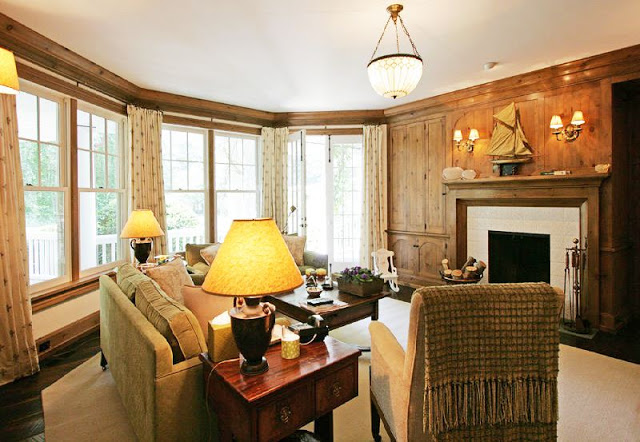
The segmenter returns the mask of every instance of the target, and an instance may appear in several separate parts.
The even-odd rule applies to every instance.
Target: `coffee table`
[[[329,291],[324,291],[321,296],[334,299],[334,304],[313,307],[305,303],[309,299],[304,285],[289,293],[267,297],[266,300],[276,306],[277,311],[298,321],[305,322],[310,315],[318,314],[324,319],[330,330],[367,318],[378,320],[378,300],[390,295],[389,291],[385,290],[367,297],[359,297],[336,289]],[[361,348],[362,351],[368,351],[368,348]]]

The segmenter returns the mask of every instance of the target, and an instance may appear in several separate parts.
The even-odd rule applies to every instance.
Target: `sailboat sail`
[[[513,102],[493,116],[496,120],[487,155],[507,157],[512,157],[532,155],[529,144],[523,131],[521,126],[519,114]]]

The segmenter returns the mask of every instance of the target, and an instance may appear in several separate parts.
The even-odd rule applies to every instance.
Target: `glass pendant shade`
[[[9,94],[14,95],[18,93],[19,89],[19,83],[14,54],[10,51],[0,47],[0,94]]]
[[[423,63],[421,58],[415,55],[405,54],[393,54],[376,58],[369,63],[368,68],[368,74],[371,85],[377,93],[387,98],[397,98],[406,96],[415,89],[421,78],[423,70]]]

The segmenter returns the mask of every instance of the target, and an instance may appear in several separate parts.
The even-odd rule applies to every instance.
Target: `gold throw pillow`
[[[194,285],[185,267],[183,262],[179,257],[165,264],[147,269],[146,274],[156,282],[167,295],[181,304],[185,304],[182,293],[182,287],[186,285]]]
[[[304,266],[304,259],[303,257],[306,240],[306,237],[304,236],[282,235],[290,252],[294,259],[297,266]]]
[[[221,245],[221,243],[213,243],[213,244],[201,250],[200,253],[201,257],[202,257],[210,267],[214,260]]]

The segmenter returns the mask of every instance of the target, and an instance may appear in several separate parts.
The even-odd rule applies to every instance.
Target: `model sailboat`
[[[494,115],[495,124],[487,154],[496,157],[491,161],[500,167],[500,175],[514,175],[517,171],[517,163],[522,163],[530,161],[532,153],[528,142],[522,128],[518,111],[513,102]]]

